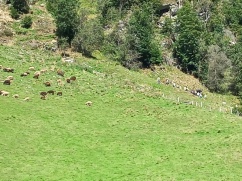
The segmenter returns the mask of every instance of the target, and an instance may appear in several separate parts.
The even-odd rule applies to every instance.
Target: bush
[[[13,32],[9,29],[5,29],[4,31],[4,35],[10,37],[14,36],[13,35]]]
[[[104,37],[104,34],[103,29],[100,23],[98,18],[87,21],[81,23],[83,24],[78,28],[78,31],[73,41],[73,45],[76,50],[80,52],[84,55],[90,57],[92,56],[92,52],[95,50],[100,50],[102,46]]]
[[[32,24],[32,17],[30,16],[25,16],[21,21],[21,26],[24,28],[30,28]]]
[[[13,7],[11,7],[10,10],[10,14],[13,19],[18,19],[20,15],[19,14],[17,10]]]
[[[29,7],[27,0],[11,0],[12,7],[17,10],[18,13],[28,13],[30,8]]]

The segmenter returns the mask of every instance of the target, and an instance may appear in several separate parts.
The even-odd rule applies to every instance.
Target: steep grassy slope
[[[103,60],[96,60],[80,58],[76,58],[77,63],[70,65],[63,64],[58,56],[50,55],[44,51],[30,50],[21,50],[17,47],[0,46],[0,64],[15,68],[15,74],[0,71],[1,80],[10,75],[14,76],[14,82],[9,86],[0,84],[0,89],[10,91],[10,97],[0,96],[0,133],[0,180],[240,180],[242,176],[241,171],[241,134],[242,124],[238,117],[234,117],[217,111],[212,112],[189,105],[173,103],[161,97],[161,92],[173,92],[174,88],[163,85],[157,85],[154,78],[145,74],[126,70],[116,63]],[[57,85],[56,79],[65,79],[58,76],[51,68],[66,70],[65,78],[76,74],[78,80],[70,84],[64,83],[63,87]],[[32,79],[33,71],[28,77],[20,77],[21,73],[27,70],[29,66],[34,66],[36,70],[47,69],[38,80]],[[63,92],[63,96],[48,95],[47,100],[40,100],[39,92],[51,89]],[[49,89],[43,85],[43,81],[51,81],[52,85]],[[90,108],[84,104],[87,100],[94,102]],[[15,93],[19,94],[19,99],[11,98]],[[31,97],[29,102],[24,101],[24,97]]]

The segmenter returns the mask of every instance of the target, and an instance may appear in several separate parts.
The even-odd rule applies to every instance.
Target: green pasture
[[[156,83],[156,75],[130,71],[124,68],[117,63],[102,59],[88,59],[77,56],[75,64],[66,64],[61,61],[61,57],[42,50],[30,50],[14,47],[0,46],[0,64],[4,67],[10,67],[15,69],[15,73],[8,73],[0,70],[0,80],[4,80],[7,76],[11,75],[15,78],[10,86],[0,83],[0,90],[11,92],[8,97],[0,96],[0,180],[5,181],[14,180],[18,181],[37,180],[95,180],[99,181],[116,180],[155,180],[242,180],[242,143],[241,139],[242,133],[242,126],[241,119],[237,116],[209,110],[163,98],[162,93],[196,100],[197,98],[187,94],[178,92],[171,87]],[[30,66],[34,66],[36,70],[47,69],[45,73],[41,74],[38,80],[32,78],[35,71],[31,71],[29,76],[20,77],[21,73],[27,71]],[[46,100],[41,100],[39,92],[49,90],[62,91],[64,96],[48,95]],[[50,68],[65,70],[65,77],[60,77]],[[67,85],[65,79],[74,74],[78,80]],[[48,81],[52,82],[52,87],[45,87],[43,82]],[[56,79],[61,79],[64,84],[59,86]],[[85,106],[86,101],[92,101],[92,106]],[[12,94],[20,94],[18,99],[13,98]],[[208,99],[207,102],[213,103],[216,99]],[[24,101],[25,97],[30,97],[30,101]]]

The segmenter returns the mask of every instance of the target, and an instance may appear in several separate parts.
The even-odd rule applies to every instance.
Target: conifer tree
[[[140,8],[135,9],[131,17],[129,24],[128,30],[128,34],[131,40],[135,36],[137,41],[130,42],[131,46],[132,47],[138,52],[140,56],[139,61],[142,62],[144,67],[148,67],[153,63],[160,63],[161,61],[161,54],[159,50],[158,45],[154,40],[154,29],[153,25],[152,18],[153,11],[148,3],[144,3]]]
[[[78,12],[77,14],[78,6],[78,0],[59,0],[56,5],[56,9],[53,14],[56,22],[56,28],[57,26],[56,32],[56,36],[57,34],[58,38],[67,38],[67,42],[68,42],[70,46],[73,39],[77,30],[78,24]]]
[[[192,7],[189,3],[186,3],[180,10],[178,13],[177,22],[177,30],[178,36],[177,40],[175,44],[175,56],[177,57],[178,61],[181,66],[183,71],[190,73],[197,73],[199,62],[200,57],[199,50],[199,44],[201,36],[202,30],[202,26],[200,21],[198,18],[196,13]]]

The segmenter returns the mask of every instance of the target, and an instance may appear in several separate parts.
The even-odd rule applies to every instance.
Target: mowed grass
[[[5,90],[11,92],[9,97],[0,96],[0,180],[104,180],[201,180],[242,180],[242,158],[242,126],[241,119],[232,115],[223,114],[216,111],[212,112],[189,105],[175,103],[161,97],[162,92],[168,92],[172,93],[173,89],[163,85],[157,86],[155,79],[142,73],[129,71],[123,68],[118,63],[99,60],[76,58],[77,63],[71,65],[62,63],[60,57],[52,55],[47,52],[34,50],[21,50],[17,47],[8,47],[0,46],[0,64],[6,67],[11,67],[15,69],[15,73],[7,73],[0,70],[0,81],[10,75],[14,76],[14,82],[9,86],[0,84],[0,90]],[[38,80],[32,78],[34,71],[28,77],[19,77],[24,72],[31,66],[35,66],[36,70],[47,69]],[[40,99],[39,92],[49,90],[62,91],[64,96],[49,95],[45,101]],[[70,84],[64,83],[63,87],[57,85],[56,79],[64,79],[74,74],[78,80]],[[55,71],[50,71],[52,67],[65,70],[65,78],[58,77]],[[43,85],[43,81],[51,81],[52,85],[49,89]],[[89,107],[85,105],[85,101],[92,101],[93,105]],[[13,98],[12,94],[20,94],[18,99]],[[24,101],[25,96],[30,98],[29,102]]]

